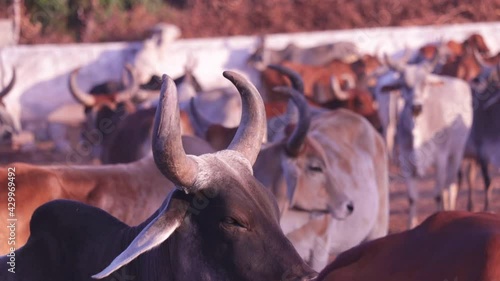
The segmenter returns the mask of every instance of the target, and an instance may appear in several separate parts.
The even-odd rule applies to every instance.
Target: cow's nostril
[[[412,110],[413,116],[419,116],[423,109],[423,106],[419,104],[416,104],[412,106]]]
[[[349,202],[346,207],[347,207],[348,212],[351,213],[354,211],[354,206],[352,202]]]

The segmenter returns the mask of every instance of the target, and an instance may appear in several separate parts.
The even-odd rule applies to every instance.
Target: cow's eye
[[[321,166],[315,165],[311,165],[307,168],[311,171],[321,173],[319,172],[323,172],[323,170]]]
[[[235,218],[231,217],[225,217],[221,222],[224,226],[229,227],[235,227],[242,228],[246,229],[247,227],[237,220]]]

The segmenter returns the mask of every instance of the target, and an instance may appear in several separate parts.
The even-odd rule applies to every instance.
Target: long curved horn
[[[128,85],[123,80],[122,84],[127,85],[125,89],[117,94],[117,101],[124,101],[129,100],[135,95],[139,92],[139,84],[137,81],[134,68],[131,64],[127,63],[125,66],[125,70],[129,78],[128,79]]]
[[[298,123],[288,141],[286,145],[286,151],[289,156],[295,157],[299,154],[304,143],[310,126],[311,120],[309,108],[306,99],[302,93],[294,89],[287,87],[280,86],[273,89],[274,90],[283,93],[289,96],[298,108],[299,116]]]
[[[77,75],[80,69],[80,68],[81,67],[77,68],[71,72],[69,82],[69,86],[70,92],[75,99],[82,104],[88,107],[93,107],[96,103],[96,98],[92,95],[80,89],[76,82],[77,78]]]
[[[340,100],[346,100],[348,99],[350,95],[349,91],[343,91],[341,87],[339,81],[334,75],[331,75],[331,81],[330,81],[332,89],[336,98]],[[352,79],[345,79],[347,80],[349,85],[349,89],[350,89],[355,86],[354,85]],[[344,77],[347,77],[345,74]]]
[[[266,128],[266,120],[263,100],[260,94],[253,84],[240,74],[232,71],[224,71],[223,76],[234,84],[241,96],[242,102],[242,113],[240,125],[235,135],[228,148],[228,149],[237,151],[243,155],[252,165],[254,164],[260,149]]]
[[[13,72],[12,77],[8,85],[1,91],[0,92],[0,99],[1,99],[5,96],[11,91],[15,84],[16,80],[16,70],[17,69],[13,68]]]
[[[198,165],[195,160],[187,156],[183,147],[181,138],[180,119],[179,107],[177,97],[177,93],[174,81],[164,73],[162,80],[163,80],[160,93],[159,104],[156,111],[153,133],[152,149],[155,162],[159,170],[170,180],[179,187],[183,187],[187,190],[193,186],[198,172]]]
[[[281,65],[271,64],[268,67],[279,72],[284,75],[288,77],[292,84],[292,87],[296,90],[302,93],[304,93],[304,83],[302,78],[300,74],[293,70],[287,67]]]

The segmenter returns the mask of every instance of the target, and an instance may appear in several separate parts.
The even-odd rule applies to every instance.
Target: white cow
[[[314,269],[319,270],[326,266],[330,254],[337,254],[363,242],[385,236],[388,230],[389,207],[388,196],[388,172],[387,153],[382,139],[370,123],[360,115],[342,109],[331,111],[316,112],[315,116],[309,116],[307,104],[303,96],[296,91],[292,97],[299,108],[299,119],[296,125],[287,126],[284,133],[284,138],[271,143],[262,149],[254,166],[255,177],[272,191],[276,197],[282,214],[280,223],[283,230],[299,253]]]
[[[409,228],[414,227],[418,222],[416,204],[418,193],[415,183],[416,177],[423,175],[426,170],[432,166],[436,168],[436,175],[435,198],[439,209],[454,210],[457,193],[457,175],[463,156],[464,149],[472,123],[472,102],[471,91],[468,84],[464,81],[459,79],[431,74],[437,61],[415,65],[407,65],[403,63],[393,63],[386,55],[386,61],[389,67],[399,74],[381,88],[382,92],[399,89],[404,102],[402,109],[398,112],[396,137],[402,174],[406,181],[410,203]]]

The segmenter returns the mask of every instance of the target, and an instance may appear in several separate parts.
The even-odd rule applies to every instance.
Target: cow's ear
[[[403,87],[402,83],[398,82],[394,82],[396,83],[386,85],[381,88],[381,92],[384,93],[390,93],[390,92],[398,90],[402,88]]]
[[[99,273],[93,276],[94,279],[101,279],[106,277],[132,261],[141,254],[148,251],[166,241],[176,229],[180,226],[186,215],[189,205],[188,195],[177,189],[176,189],[170,193],[165,201],[163,208],[160,208],[159,214],[146,226],[130,244],[127,248],[112,261],[111,264]]]

